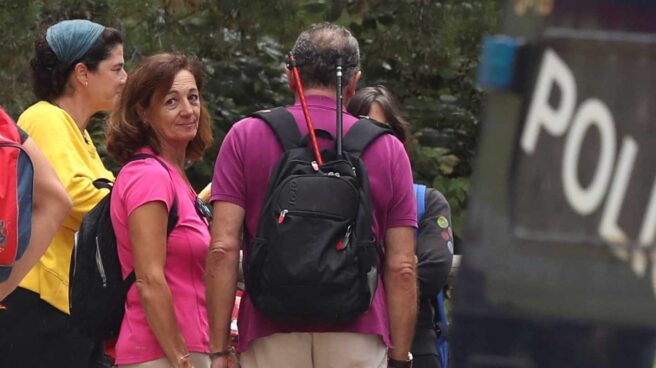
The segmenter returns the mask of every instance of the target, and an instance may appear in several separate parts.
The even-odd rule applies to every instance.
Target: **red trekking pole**
[[[323,161],[318,145],[316,136],[305,98],[303,89],[299,73],[297,67],[295,58],[291,52],[289,54],[289,67],[293,74],[297,91],[298,93],[302,108],[306,122],[308,131],[310,138],[311,143],[318,165],[323,165]]]

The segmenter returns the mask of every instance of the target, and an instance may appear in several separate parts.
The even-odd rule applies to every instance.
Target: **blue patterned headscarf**
[[[82,58],[94,44],[105,28],[104,26],[87,20],[75,19],[77,20],[70,20],[62,21],[48,28],[46,34],[46,41],[57,57],[58,60],[66,67],[70,66],[76,61]]]

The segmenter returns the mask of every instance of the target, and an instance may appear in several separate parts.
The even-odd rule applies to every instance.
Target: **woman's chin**
[[[180,144],[184,145],[188,145],[196,136],[195,130],[193,134],[181,134],[177,136],[171,140],[171,143],[180,145]]]

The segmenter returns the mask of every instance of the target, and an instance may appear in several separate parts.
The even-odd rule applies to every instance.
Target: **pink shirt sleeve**
[[[245,209],[245,188],[244,157],[242,149],[245,145],[239,132],[241,124],[241,122],[234,125],[225,138],[221,146],[214,168],[210,201],[224,201],[233,203]]]
[[[388,228],[393,227],[406,226],[417,227],[417,208],[413,185],[413,179],[411,165],[408,157],[402,146],[398,145],[397,150],[392,156],[398,158],[393,160],[392,169],[393,187],[392,191],[393,195],[388,214]]]
[[[137,208],[149,202],[160,201],[166,205],[168,212],[171,209],[175,196],[171,177],[166,169],[159,163],[153,159],[146,159],[133,162],[124,167],[120,173],[123,186],[123,199],[128,217]]]

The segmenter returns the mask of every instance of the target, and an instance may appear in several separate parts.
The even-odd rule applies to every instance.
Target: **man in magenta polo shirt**
[[[288,368],[327,367],[411,367],[409,352],[413,335],[417,309],[416,278],[416,264],[414,254],[414,230],[417,216],[409,161],[401,142],[392,135],[385,135],[373,142],[361,157],[368,172],[373,206],[373,231],[377,239],[385,243],[384,268],[370,308],[352,322],[333,326],[291,326],[269,320],[254,307],[247,293],[242,297],[238,322],[240,339],[237,349],[241,353],[240,362],[243,368],[262,367]],[[224,140],[215,165],[211,199],[214,211],[211,248],[208,257],[206,287],[210,329],[210,347],[213,352],[212,368],[231,366],[229,327],[237,280],[237,265],[243,229],[245,244],[249,244],[257,230],[270,174],[283,151],[276,138],[266,123],[256,118],[246,118],[234,124]],[[335,54],[344,58],[344,105],[354,93],[360,77],[358,41],[345,29],[328,23],[314,25],[299,36],[292,51],[296,58],[314,127],[335,134],[336,109],[335,90]],[[308,134],[301,106],[298,100],[295,105],[288,107],[303,135]],[[357,119],[344,111],[343,117],[345,135]],[[288,72],[290,91],[295,92],[293,76]],[[329,143],[320,139],[321,148],[329,148]]]

